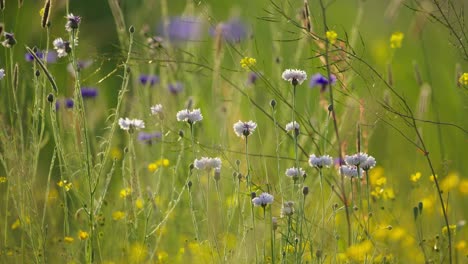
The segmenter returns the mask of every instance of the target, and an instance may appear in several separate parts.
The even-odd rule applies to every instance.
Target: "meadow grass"
[[[468,7],[462,0],[390,1],[274,1],[149,1],[6,1],[0,0],[1,45],[0,62],[0,262],[7,263],[467,263],[468,243],[466,227],[468,184],[465,148],[467,144],[468,48],[465,14]]]

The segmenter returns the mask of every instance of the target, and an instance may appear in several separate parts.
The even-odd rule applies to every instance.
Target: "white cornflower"
[[[203,157],[200,159],[195,159],[194,162],[194,166],[196,169],[203,170],[212,170],[210,169],[220,170],[221,168],[221,159],[219,158],[215,158]]]
[[[70,43],[68,41],[64,41],[62,38],[58,38],[53,41],[54,50],[55,48],[57,52],[57,54],[59,58],[67,56],[71,51]]]
[[[298,69],[286,69],[282,74],[282,78],[287,81],[291,82],[291,84],[295,86],[296,85],[301,84],[307,79],[307,75],[306,72]]]
[[[121,129],[130,131],[131,132],[134,130],[138,130],[146,127],[143,121],[138,119],[120,118],[118,122]]]
[[[237,136],[242,137],[246,137],[253,133],[255,130],[257,126],[257,125],[255,122],[251,121],[246,122],[240,121],[236,122],[233,127],[235,132]]]
[[[292,168],[288,168],[285,173],[286,175],[286,176],[290,177],[294,180],[296,180],[300,177],[304,176],[305,175],[305,171],[301,168],[297,168],[293,167]]]
[[[65,26],[65,27],[68,32],[72,32],[70,31],[74,30],[78,29],[78,27],[81,21],[81,17],[77,16],[75,16],[71,13],[69,14],[68,14],[66,18],[68,20]]]
[[[340,167],[341,173],[343,173],[343,175],[352,178],[358,177],[362,177],[363,173],[363,172],[362,168],[359,168],[359,172],[361,172],[358,174],[357,166],[351,165],[343,165],[341,166]]]
[[[155,105],[150,108],[151,112],[152,115],[156,115],[161,114],[163,110],[163,106],[161,104],[157,104]]]
[[[309,162],[310,166],[315,167],[320,169],[324,167],[329,167],[331,166],[333,162],[332,158],[328,155],[318,156],[318,157],[313,154],[309,156]]]
[[[375,167],[376,163],[376,161],[374,157],[372,156],[368,156],[368,158],[364,162],[360,164],[360,166],[363,170],[367,171],[372,168]]]
[[[5,74],[5,70],[4,69],[0,69],[0,80],[4,78]]]
[[[296,121],[292,121],[294,122],[291,122],[287,124],[286,123],[285,130],[288,132],[294,131],[296,134],[296,131],[299,131],[300,125]]]
[[[282,217],[286,216],[290,216],[294,214],[294,202],[292,201],[288,201],[284,203],[283,202],[283,207],[281,209],[281,215]]]
[[[265,192],[259,195],[259,196],[252,199],[252,204],[253,202],[254,206],[260,206],[265,207],[269,204],[272,204],[274,200],[274,196],[268,193]]]
[[[363,163],[368,159],[368,155],[365,153],[361,152],[353,155],[346,155],[345,158],[344,158],[347,165],[351,165],[358,166]]]
[[[179,111],[177,114],[177,120],[180,121],[185,121],[189,123],[189,124],[193,124],[197,122],[197,121],[201,121],[203,118],[200,109],[195,109],[191,111],[187,109],[186,109]]]

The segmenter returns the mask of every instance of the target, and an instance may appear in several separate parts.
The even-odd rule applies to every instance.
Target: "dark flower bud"
[[[49,95],[48,93],[47,100],[50,104],[51,103],[54,101],[54,96],[51,92]]]

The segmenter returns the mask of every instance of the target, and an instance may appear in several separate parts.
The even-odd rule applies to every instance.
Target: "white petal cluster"
[[[157,115],[162,113],[163,111],[163,106],[161,104],[157,104],[155,105],[150,108],[152,116],[153,115]]]
[[[281,217],[290,216],[294,214],[294,202],[292,201],[288,201],[283,203],[283,207],[281,209]]]
[[[265,192],[259,195],[259,196],[252,199],[252,202],[254,206],[260,206],[264,207],[268,205],[273,203],[274,199],[273,195]]]
[[[282,74],[282,78],[287,81],[291,82],[294,85],[301,84],[307,79],[307,75],[305,71],[297,69],[286,69]]]
[[[118,122],[119,126],[124,130],[138,130],[144,128],[145,128],[145,123],[141,120],[137,119],[121,118],[120,118]]]
[[[255,122],[251,121],[246,122],[240,121],[236,122],[233,127],[235,132],[237,136],[242,137],[246,137],[253,133],[255,130],[257,126],[257,125]]]
[[[288,132],[295,131],[299,131],[300,125],[296,121],[292,121],[294,122],[291,122],[287,124],[286,123],[285,130]]]
[[[358,174],[357,166],[351,165],[343,165],[341,166],[340,167],[341,173],[345,176],[352,178],[358,177],[361,178],[363,174],[363,169],[361,168],[359,168],[359,172]]]
[[[194,166],[196,169],[203,170],[210,170],[212,169],[219,170],[221,169],[221,165],[222,163],[220,158],[215,158],[203,157],[200,159],[195,159],[194,162]]]
[[[196,109],[192,110],[185,109],[180,111],[179,111],[176,116],[178,121],[183,121],[193,124],[203,119],[200,109]]]
[[[70,45],[68,41],[64,41],[62,38],[58,38],[53,41],[53,44],[54,48],[57,52],[57,54],[59,58],[67,56],[69,51],[70,51]]]
[[[375,158],[365,153],[361,152],[353,155],[346,155],[345,157],[345,161],[347,165],[358,166],[364,170],[368,170],[372,168],[376,165],[376,162]]]
[[[333,164],[333,159],[328,155],[319,156],[315,156],[315,154],[311,154],[309,158],[309,162],[310,166],[318,168],[329,167]]]
[[[293,167],[292,168],[288,168],[285,173],[286,175],[286,176],[290,177],[294,179],[298,179],[298,178],[303,176],[305,175],[305,171],[301,168],[297,168]]]

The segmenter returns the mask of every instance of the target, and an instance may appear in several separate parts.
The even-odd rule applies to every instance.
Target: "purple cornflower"
[[[67,56],[71,51],[70,42],[66,41],[65,42],[62,38],[58,38],[53,41],[53,44],[54,48],[57,52],[57,54],[59,58]]]
[[[171,83],[168,85],[168,89],[172,94],[176,95],[181,92],[183,91],[184,85],[180,82],[174,82],[176,83]]]
[[[239,121],[234,124],[233,127],[235,134],[240,137],[245,137],[245,138],[252,134],[255,130],[257,126],[257,124],[256,123],[252,121],[244,122],[239,120]]]
[[[73,108],[74,104],[74,103],[73,99],[69,98],[66,98],[65,101],[65,107],[69,109]]]
[[[12,33],[4,32],[4,35],[5,39],[2,43],[3,46],[7,48],[11,48],[13,46],[17,43],[16,39],[14,38],[14,34]]]
[[[254,85],[256,82],[258,78],[258,76],[255,72],[251,71],[252,72],[249,72],[247,81],[247,85]]]
[[[88,87],[81,87],[81,93],[83,98],[95,98],[98,94],[98,92],[96,88]]]
[[[235,19],[227,22],[221,23],[216,26],[217,27],[212,27],[210,30],[210,35],[214,36],[218,36],[219,35],[225,40],[228,42],[233,43],[238,43],[247,37],[247,31],[246,26],[239,20]]]
[[[57,58],[57,54],[56,52],[51,50],[52,51],[47,51],[47,53],[46,62],[51,63],[52,63],[56,62]],[[34,60],[34,58],[29,52],[25,54],[25,60],[29,62],[35,61]],[[38,58],[42,60],[44,59],[45,52],[43,51],[38,51],[35,53]]]
[[[139,76],[139,80],[142,85],[146,85],[149,84],[149,86],[152,86],[159,83],[160,81],[160,80],[159,76],[155,75],[147,75],[143,74]]]
[[[67,22],[65,26],[66,30],[69,32],[71,32],[73,30],[79,29],[78,28],[81,21],[81,17],[79,16],[75,16],[71,13],[66,16],[66,17],[68,21]]]
[[[259,196],[252,199],[252,204],[253,202],[254,206],[260,206],[265,207],[269,204],[272,204],[274,200],[274,196],[268,193],[265,192],[259,195]]]
[[[332,74],[330,76],[330,80],[332,81],[329,81],[326,77],[319,73],[316,74],[312,76],[309,84],[310,88],[314,88],[316,86],[320,86],[321,88],[321,92],[324,92],[326,88],[327,85],[332,85],[336,83],[336,76]]]
[[[138,140],[146,144],[151,145],[155,140],[159,140],[162,138],[162,134],[159,132],[148,133],[144,132],[139,132],[138,136]]]
[[[194,17],[185,17],[179,16],[181,17],[172,17],[168,22],[163,28],[164,33],[170,41],[175,42],[200,40],[201,24],[200,20]]]

